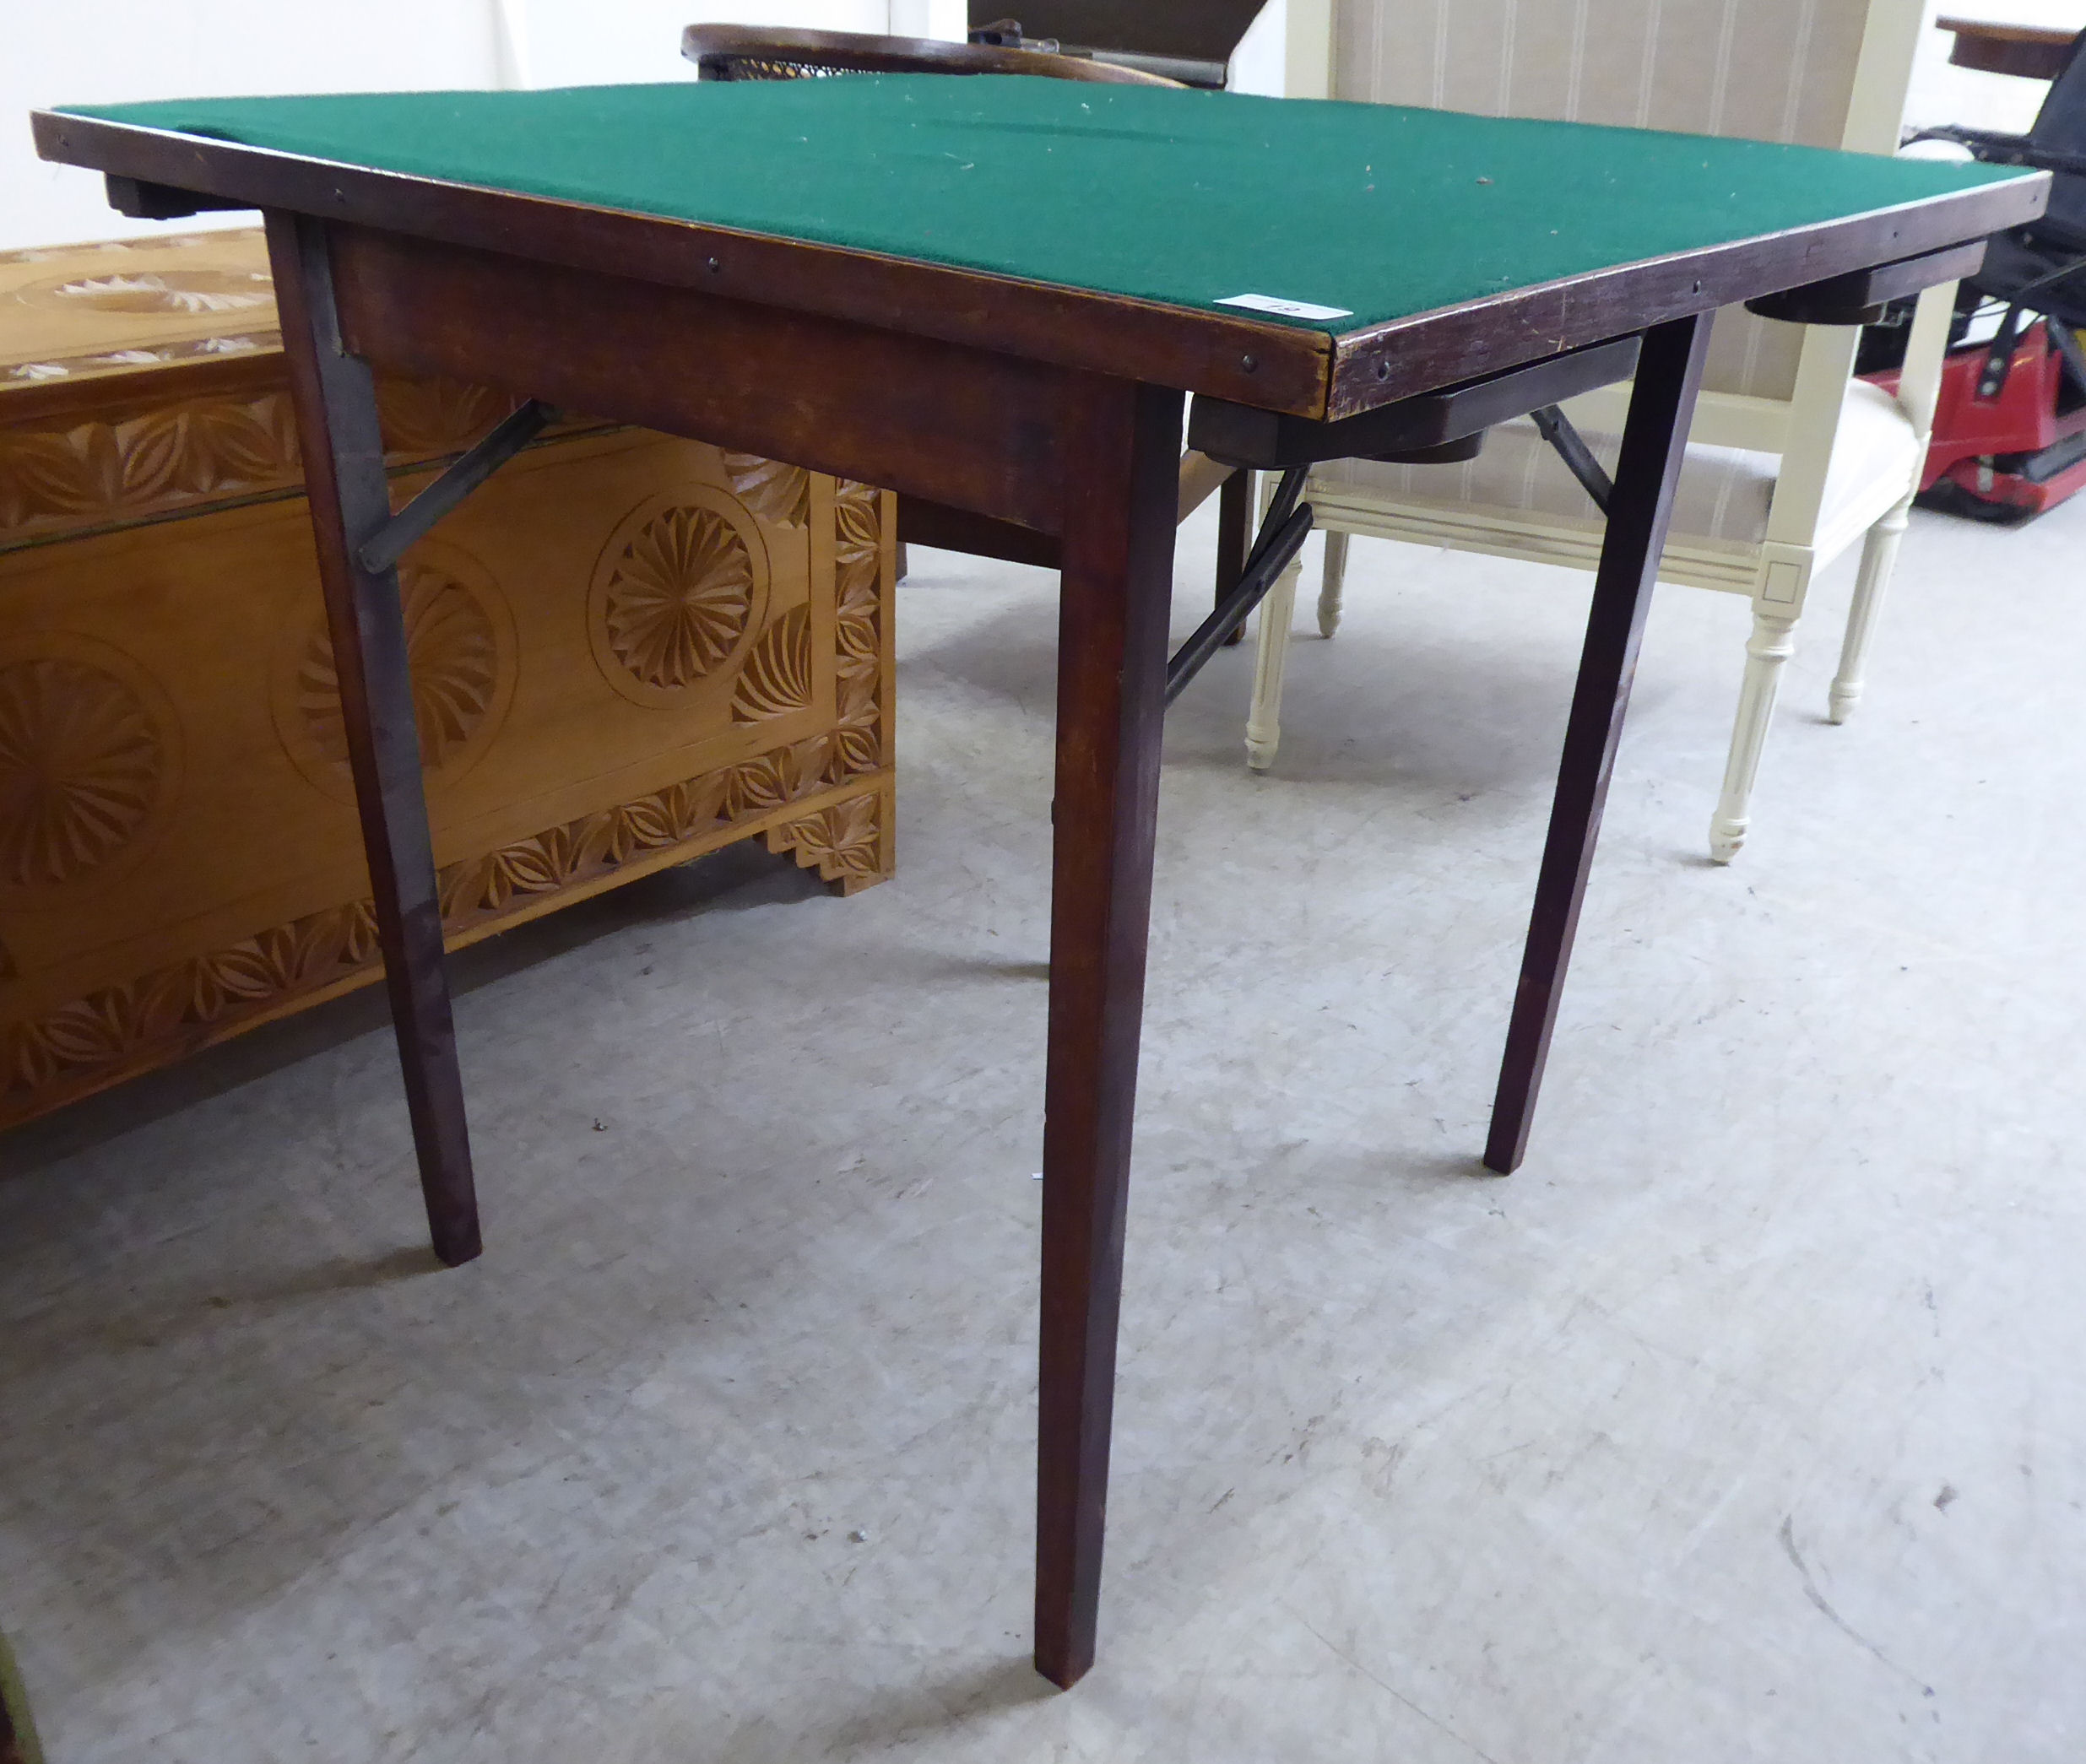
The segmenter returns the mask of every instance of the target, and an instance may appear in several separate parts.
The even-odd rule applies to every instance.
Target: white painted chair
[[[1895,149],[1922,14],[1918,0],[1290,0],[1290,94],[1724,134],[1888,153]],[[1899,398],[1850,377],[1858,333],[1850,328],[1798,328],[1731,309],[1719,316],[1661,579],[1748,596],[1754,614],[1732,744],[1709,838],[1713,858],[1729,863],[1746,838],[1749,803],[1780,681],[1813,575],[1860,540],[1865,548],[1829,714],[1843,722],[1861,695],[1864,663],[1931,433],[1953,290],[1944,286],[1921,299]],[[1343,461],[1314,471],[1307,493],[1326,536],[1319,627],[1330,638],[1338,625],[1349,535],[1359,534],[1594,569],[1603,529],[1597,508],[1526,419],[1494,430],[1481,457],[1466,465],[1408,467]],[[1297,575],[1293,570],[1265,603],[1247,747],[1251,766],[1273,763]],[[1574,403],[1567,412],[1612,473],[1628,388],[1617,386]]]

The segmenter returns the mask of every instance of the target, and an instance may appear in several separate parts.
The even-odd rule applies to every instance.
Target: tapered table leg
[[[1522,1162],[1606,801],[1708,344],[1711,321],[1705,315],[1653,327],[1644,338],[1626,425],[1545,848],[1484,1160],[1497,1173],[1509,1174]]]
[[[433,1246],[439,1258],[452,1266],[479,1255],[481,1243],[443,950],[442,921],[424,787],[397,571],[367,571],[355,554],[389,518],[390,506],[373,381],[367,364],[344,351],[340,334],[324,227],[309,218],[270,213],[268,235],[344,723],[377,921]]]
[[[1050,982],[1043,1170],[1035,1663],[1046,1679],[1069,1687],[1092,1664],[1101,1568],[1127,1187],[1149,920],[1175,517],[1180,394],[1110,381],[1079,381],[1070,393],[1062,558]]]
[[[1233,471],[1219,488],[1219,521],[1215,578],[1215,603],[1221,607],[1243,576],[1252,533],[1252,494],[1255,473],[1243,468]],[[1243,639],[1243,625],[1224,638],[1227,646],[1238,644]]]

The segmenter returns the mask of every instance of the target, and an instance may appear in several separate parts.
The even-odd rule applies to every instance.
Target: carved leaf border
[[[0,547],[119,520],[203,510],[214,503],[260,495],[301,493],[303,480],[292,400],[285,388],[241,398],[203,396],[170,401],[120,419],[58,419],[0,429]],[[377,384],[389,466],[431,464],[467,448],[518,402],[509,395],[445,380],[383,378]],[[607,425],[572,418],[553,430],[557,435]]]
[[[831,731],[551,828],[441,871],[438,882],[446,930],[469,929],[522,910],[533,898],[584,884],[650,852],[695,845],[880,768],[880,544],[875,522],[880,492],[843,483],[837,492],[839,719]],[[156,1042],[173,1052],[296,996],[360,976],[379,963],[373,905],[360,900],[322,910],[241,941],[93,993],[0,1031],[0,1122],[34,1113],[38,1093],[98,1069],[139,1061]],[[859,885],[883,874],[890,798],[887,782],[797,819],[772,822],[767,840],[829,880]],[[0,949],[0,978],[7,977],[7,958]]]

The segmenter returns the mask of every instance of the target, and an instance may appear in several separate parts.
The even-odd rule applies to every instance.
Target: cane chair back
[[[866,73],[1012,74],[1100,83],[1172,86],[1178,83],[1140,71],[1091,59],[1025,49],[825,30],[696,24],[685,27],[681,53],[697,66],[699,78],[707,80],[775,80]]]

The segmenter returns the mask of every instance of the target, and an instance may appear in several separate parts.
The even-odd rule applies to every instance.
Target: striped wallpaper
[[[1838,146],[1848,111],[1870,0],[1334,0],[1334,96],[1346,99]],[[1791,392],[1802,332],[1728,311],[1718,319],[1705,384],[1713,390],[1784,399]]]

